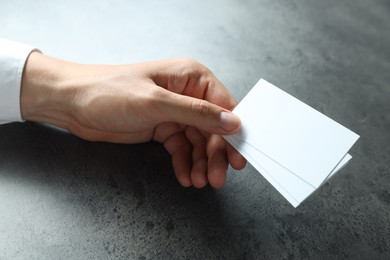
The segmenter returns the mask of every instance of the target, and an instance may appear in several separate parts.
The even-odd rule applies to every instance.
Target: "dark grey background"
[[[193,57],[208,66],[240,101],[261,76],[361,135],[360,139],[350,152],[354,158],[348,166],[295,210],[250,164],[242,171],[229,170],[227,184],[222,190],[181,188],[174,178],[169,156],[160,144],[120,145],[87,142],[70,135],[33,123],[17,123],[0,126],[0,259],[390,259],[390,247],[390,2],[386,0],[315,1],[311,0],[145,1],[0,1],[0,36],[34,45],[47,54],[71,61],[94,63],[128,63],[177,57]]]

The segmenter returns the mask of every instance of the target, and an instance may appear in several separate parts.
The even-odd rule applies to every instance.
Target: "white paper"
[[[352,157],[347,153],[359,136],[326,116],[262,79],[261,79],[233,111],[241,118],[242,127],[239,133],[224,137],[295,207],[297,206],[327,180],[342,168]]]

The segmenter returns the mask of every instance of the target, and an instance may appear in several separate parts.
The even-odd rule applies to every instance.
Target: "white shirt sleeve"
[[[30,46],[4,39],[0,38],[0,124],[18,121],[22,121],[20,107],[20,92],[23,70],[27,59],[30,53],[36,49]]]

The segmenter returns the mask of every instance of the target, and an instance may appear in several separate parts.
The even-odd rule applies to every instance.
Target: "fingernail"
[[[224,130],[229,132],[238,128],[240,124],[240,120],[237,116],[232,113],[228,112],[221,112],[220,119],[220,127]]]

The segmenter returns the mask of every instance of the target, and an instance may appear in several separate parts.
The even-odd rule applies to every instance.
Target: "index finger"
[[[184,59],[174,59],[155,62],[149,67],[151,70],[150,77],[156,84],[170,91],[180,94],[206,100],[217,105],[229,110],[231,110],[238,104],[228,90],[216,77],[208,68],[195,60],[186,58]]]

